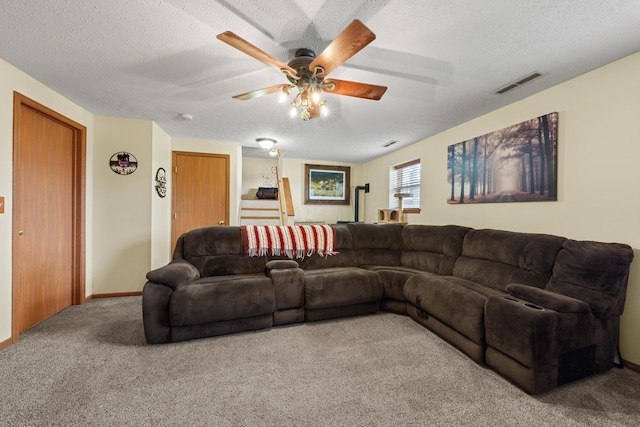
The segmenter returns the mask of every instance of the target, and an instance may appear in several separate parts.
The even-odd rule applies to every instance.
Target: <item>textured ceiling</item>
[[[255,156],[265,152],[257,148],[256,138],[273,137],[287,157],[360,163],[398,149],[640,50],[640,2],[636,0],[401,0],[328,0],[324,1],[282,0],[259,1],[232,0],[3,0],[0,16],[0,57],[96,114],[153,120],[171,136],[232,141],[242,145],[245,155]],[[389,87],[381,101],[375,101],[325,94],[330,116],[306,122],[288,116],[289,104],[279,104],[277,94],[246,101],[233,100],[230,96],[288,81],[280,73],[216,39],[216,35],[229,29],[283,62],[288,62],[297,48],[305,47],[320,52],[356,17],[365,23],[378,38],[332,73],[331,77]],[[545,75],[502,96],[491,92],[536,70]],[[179,118],[184,113],[194,115],[191,122]],[[399,142],[387,148],[381,147],[392,139]]]

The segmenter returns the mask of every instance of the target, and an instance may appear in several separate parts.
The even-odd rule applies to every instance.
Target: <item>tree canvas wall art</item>
[[[452,145],[448,146],[448,204],[455,204],[513,202],[538,201],[557,201],[557,145],[558,113],[554,112],[508,127]]]

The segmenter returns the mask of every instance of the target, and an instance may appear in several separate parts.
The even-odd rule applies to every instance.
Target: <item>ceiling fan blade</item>
[[[320,66],[325,70],[324,75],[325,77],[336,68],[346,61],[375,39],[375,34],[359,20],[356,19],[349,24],[324,51],[313,60],[308,68],[313,71],[316,66]]]
[[[293,75],[297,74],[296,70],[290,67],[286,64],[278,60],[247,41],[238,36],[234,33],[230,31],[227,31],[217,35],[217,38],[222,41],[248,55],[272,67],[278,71],[285,69]]]
[[[323,86],[323,90],[326,92],[341,95],[375,100],[379,100],[387,90],[387,86],[380,86],[335,79],[329,79],[324,81]]]
[[[265,88],[233,96],[232,98],[240,100],[247,100],[257,98],[262,96],[276,93],[282,91],[283,88],[291,88],[295,86],[288,84],[280,84]]]

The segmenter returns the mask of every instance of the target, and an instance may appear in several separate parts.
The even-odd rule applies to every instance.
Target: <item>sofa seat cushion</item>
[[[390,265],[380,265],[367,264],[359,266],[362,268],[375,271],[379,271],[383,270],[399,272],[413,274],[420,274],[425,272],[419,269],[401,266],[400,265],[396,266]]]
[[[345,306],[379,301],[382,297],[383,292],[380,276],[372,271],[355,267],[319,269],[305,271],[305,308],[313,310]]]
[[[374,271],[380,276],[383,288],[383,298],[404,302],[406,299],[404,293],[404,286],[407,280],[412,276],[416,274],[429,274],[417,269],[399,266],[364,265],[360,267],[363,268]]]
[[[315,254],[307,256],[302,259],[297,259],[296,261],[299,265],[299,267],[305,270],[322,269],[348,267],[352,267],[357,265],[357,261],[355,251],[352,249],[338,249],[339,252],[330,256],[322,256]]]
[[[195,325],[202,323],[247,318],[273,313],[275,309],[275,303],[274,290],[270,278],[262,274],[249,274],[245,275],[221,276],[202,278],[189,285],[182,286],[173,293],[169,309],[171,326],[177,326]]]
[[[404,288],[405,296],[409,303],[453,329],[477,344],[484,345],[484,305],[488,296],[494,294],[504,295],[504,293],[467,280],[451,276],[425,275],[413,275],[407,281]]]

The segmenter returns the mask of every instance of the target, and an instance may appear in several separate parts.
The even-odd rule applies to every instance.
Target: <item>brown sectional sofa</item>
[[[478,230],[452,225],[445,226],[353,223],[334,226],[336,255],[327,257],[315,255],[296,261],[277,257],[246,257],[240,227],[213,227],[194,230],[179,238],[171,264],[148,273],[143,293],[143,316],[146,339],[150,343],[172,342],[270,327],[278,325],[371,313],[383,310],[409,316],[455,346],[479,364],[490,367],[528,392],[537,394],[582,377],[610,369],[613,365],[633,250],[628,245],[572,240],[557,236],[493,230]]]

